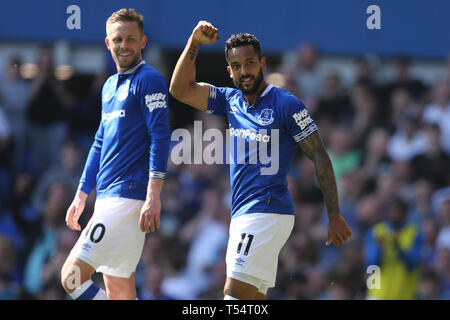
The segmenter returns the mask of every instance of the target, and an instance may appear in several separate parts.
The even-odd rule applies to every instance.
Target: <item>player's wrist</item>
[[[152,198],[152,199],[156,198],[160,198],[160,196],[161,192],[158,190],[152,190],[147,193],[147,198]]]
[[[160,195],[162,190],[163,181],[165,180],[155,178],[151,178],[149,181],[149,183],[147,191],[147,195],[146,199],[152,201],[157,200],[155,199],[160,199]]]
[[[195,38],[194,34],[192,34],[188,42],[189,46],[196,46],[197,48],[199,47],[203,44],[200,39]]]
[[[88,199],[88,194],[82,190],[80,189],[78,189],[75,196],[76,198],[82,201],[86,201],[87,197]]]

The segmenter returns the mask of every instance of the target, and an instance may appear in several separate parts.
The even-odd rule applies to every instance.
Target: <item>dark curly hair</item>
[[[254,35],[247,33],[237,33],[239,34],[234,34],[226,41],[225,46],[225,55],[227,59],[228,57],[228,51],[233,48],[249,45],[253,46],[254,49],[257,54],[259,59],[262,57],[260,43],[258,39]]]

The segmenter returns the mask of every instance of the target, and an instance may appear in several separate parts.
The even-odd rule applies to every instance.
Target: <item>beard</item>
[[[133,67],[138,63],[139,59],[139,55],[137,54],[135,54],[131,56],[126,59],[121,58],[118,53],[115,57],[116,64],[117,64],[123,69],[129,69]],[[126,60],[128,61],[123,61]]]
[[[249,88],[245,88],[242,84],[242,79],[249,76],[241,76],[237,82],[233,77],[233,82],[238,89],[245,95],[252,95],[256,93],[258,89],[264,78],[262,70],[261,69],[256,77],[250,76],[253,80],[254,82],[253,86]]]

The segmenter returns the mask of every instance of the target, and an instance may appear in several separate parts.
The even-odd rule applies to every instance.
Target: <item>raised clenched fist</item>
[[[206,21],[199,21],[197,25],[194,29],[192,35],[193,40],[197,43],[200,44],[214,44],[219,38],[218,33],[218,29],[216,28],[210,23]]]

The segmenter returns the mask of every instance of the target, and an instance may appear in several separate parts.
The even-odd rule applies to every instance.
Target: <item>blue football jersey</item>
[[[108,78],[102,89],[102,114],[100,124],[88,156],[80,182],[80,188],[88,194],[97,186],[97,198],[117,196],[134,199],[145,200],[147,187],[149,178],[164,178],[169,154],[170,136],[168,105],[168,89],[167,82],[156,69],[142,61],[137,66],[125,72],[115,74]]]
[[[229,125],[227,132],[228,147],[230,170],[230,180],[232,191],[232,208],[231,213],[232,219],[242,214],[259,213],[294,214],[294,206],[288,190],[286,176],[291,160],[299,142],[307,137],[317,130],[317,126],[309,115],[305,106],[293,95],[269,84],[253,106],[248,105],[247,100],[240,90],[226,87],[220,88],[211,85],[207,108],[206,112],[213,114],[227,117]]]

